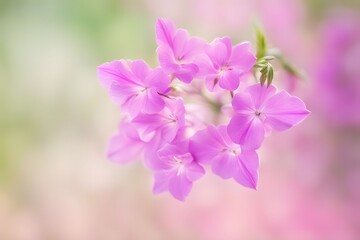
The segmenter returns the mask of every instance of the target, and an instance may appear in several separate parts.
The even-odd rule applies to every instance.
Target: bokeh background
[[[131,240],[135,239],[158,240],[166,239],[233,240],[241,239],[248,240],[356,240],[360,238],[360,2],[356,0],[271,0],[90,0],[0,0],[0,240]],[[254,25],[262,25],[271,45],[280,49],[290,62],[302,70],[304,78],[300,80],[280,71],[276,72],[276,84],[303,98],[312,113],[302,124],[285,133],[275,134],[268,138],[260,152],[261,160],[259,187],[257,191],[248,190],[231,181],[224,181],[209,174],[196,184],[186,203],[177,202],[168,193],[157,196],[151,194],[152,176],[139,162],[121,166],[106,160],[105,151],[108,139],[116,129],[120,114],[117,108],[100,86],[97,78],[96,67],[104,62],[122,58],[143,58],[153,66],[157,64],[155,52],[154,24],[157,17],[169,17],[179,26],[189,29],[192,34],[211,40],[215,37],[229,35],[236,41],[250,40],[255,43]]]

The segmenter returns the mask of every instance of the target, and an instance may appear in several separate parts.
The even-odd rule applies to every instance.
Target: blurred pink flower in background
[[[320,93],[322,97],[314,99],[314,103],[324,115],[323,117],[335,124],[347,125],[356,127],[360,126],[360,69],[359,65],[360,61],[360,17],[357,13],[350,11],[344,11],[338,10],[330,16],[321,28],[321,34],[318,40],[320,54],[317,59],[318,63],[315,70],[317,72],[316,79],[316,87],[314,90]]]

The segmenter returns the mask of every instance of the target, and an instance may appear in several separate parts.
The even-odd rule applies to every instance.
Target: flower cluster
[[[153,193],[168,191],[177,199],[184,201],[192,188],[192,184],[205,174],[205,167],[209,166],[212,172],[224,179],[233,179],[244,187],[257,188],[259,160],[256,151],[261,145],[264,139],[272,130],[283,131],[301,122],[309,113],[304,104],[299,98],[290,95],[285,91],[278,91],[273,85],[255,84],[249,83],[254,80],[252,70],[257,61],[249,42],[233,45],[229,37],[217,38],[210,43],[196,37],[191,37],[186,30],[176,28],[172,22],[166,19],[157,19],[156,30],[157,54],[160,66],[152,69],[142,60],[120,60],[106,63],[98,67],[98,73],[102,84],[109,92],[114,101],[119,104],[124,115],[119,127],[119,131],[110,141],[108,152],[109,159],[121,163],[126,163],[142,158],[145,165],[154,175]]]

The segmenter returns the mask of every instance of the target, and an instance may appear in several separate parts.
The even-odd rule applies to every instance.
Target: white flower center
[[[178,176],[184,172],[185,166],[181,158],[180,158],[176,156],[173,157],[174,163],[174,167],[178,169],[177,172],[177,176]]]

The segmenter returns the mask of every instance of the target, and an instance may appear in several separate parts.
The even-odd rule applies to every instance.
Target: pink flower
[[[259,162],[258,157],[255,151],[250,151],[244,152],[239,145],[232,142],[227,133],[226,126],[223,125],[216,128],[212,124],[205,129],[199,131],[190,139],[190,151],[198,162],[204,164],[210,164],[213,172],[217,175],[224,179],[234,178],[238,183],[246,187],[256,189],[258,177],[258,172]]]
[[[230,122],[227,129],[230,137],[234,142],[240,144],[243,149],[256,149],[260,147],[265,135],[267,129],[271,130],[282,131],[287,129],[299,123],[310,113],[301,99],[298,98],[289,94],[283,90],[277,93],[275,87],[271,85],[268,87],[256,84],[249,87],[242,93],[236,94],[232,102],[232,105],[235,113]]]
[[[360,126],[360,111],[354,109],[359,109],[360,103],[360,80],[359,82],[360,70],[359,66],[360,58],[360,16],[358,13],[346,10],[342,10],[337,12],[329,17],[322,28],[321,37],[318,42],[321,43],[319,60],[314,69],[316,78],[313,101],[320,108],[319,111],[325,115],[326,121],[339,125],[343,125]]]
[[[138,133],[132,124],[127,122],[124,122],[120,124],[118,133],[111,138],[108,147],[107,155],[109,159],[115,162],[123,164],[140,159],[142,156],[145,146],[144,142],[140,139]]]
[[[158,19],[156,26],[156,38],[158,46],[157,51],[158,56],[160,64],[166,73],[170,74],[182,81],[186,83],[190,83],[195,75],[198,71],[197,65],[193,62],[196,56],[203,51],[204,41],[200,40],[202,39],[192,37],[190,38],[187,31],[183,29],[176,29],[173,23],[166,19]]]
[[[108,159],[117,163],[126,164],[138,160],[144,160],[144,164],[146,167],[151,169],[153,165],[152,158],[154,154],[162,144],[160,137],[151,139],[151,141],[146,142],[141,140],[138,132],[133,123],[123,120],[120,124],[118,132],[111,138],[108,146],[107,155]]]
[[[155,180],[153,188],[153,192],[157,194],[167,190],[178,200],[184,201],[190,191],[192,187],[192,183],[197,180],[201,178],[205,173],[203,167],[196,162],[191,154],[188,150],[188,141],[184,141],[176,144],[177,145],[167,144],[162,148],[158,152],[158,158],[156,167],[155,172]]]
[[[140,114],[133,119],[132,122],[135,126],[139,133],[140,139],[147,142],[151,140],[155,137],[160,137],[162,141],[169,143],[173,141],[176,137],[179,130],[183,128],[185,124],[185,110],[183,101],[180,99],[166,99],[166,105],[161,112],[153,114]]]
[[[122,107],[126,111],[133,117],[134,117],[140,113],[150,114],[158,112],[162,110],[165,104],[161,95],[167,91],[170,80],[168,76],[163,72],[161,68],[158,68],[151,70],[143,60],[128,61],[122,60],[106,63],[98,67],[98,73],[101,81],[105,88],[109,90],[110,94]]]
[[[206,54],[198,57],[196,61],[199,68],[199,75],[205,78],[207,88],[211,91],[218,85],[222,88],[231,91],[236,90],[239,86],[241,76],[251,70],[256,61],[256,58],[250,50],[250,43],[246,42],[238,44],[232,47],[231,39],[227,37],[215,39],[213,42],[205,47]]]

